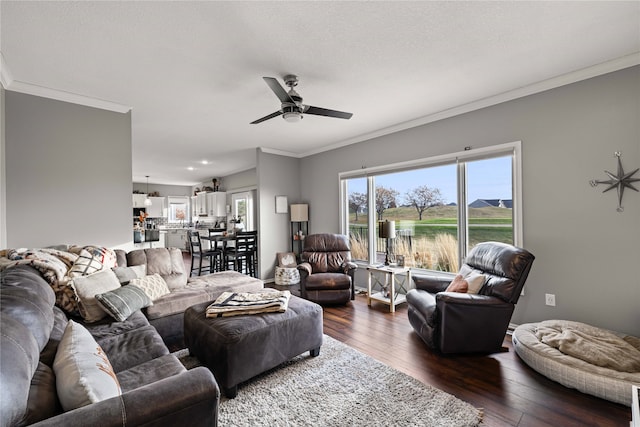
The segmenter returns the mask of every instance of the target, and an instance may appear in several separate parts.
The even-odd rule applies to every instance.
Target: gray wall
[[[159,197],[176,196],[193,196],[192,186],[167,185],[163,184],[157,184],[149,183],[147,187],[146,180],[144,183],[133,183],[133,190],[140,191],[147,194],[147,188],[149,193],[156,192],[156,190],[159,194]]]
[[[226,176],[222,179],[222,188],[229,194],[238,190],[244,191],[248,189],[253,189],[257,187],[257,172],[255,168],[254,168]],[[230,201],[230,197],[228,200]]]
[[[6,159],[6,216],[7,236],[6,247],[40,247],[57,244],[99,244],[111,247],[127,245],[132,241],[131,222],[131,202],[132,182],[131,115],[112,112],[14,92],[5,91]]]
[[[623,198],[624,213],[616,212],[617,198],[614,190],[603,194],[603,187],[593,188],[588,184],[591,179],[608,179],[603,170],[616,171],[615,151],[621,151],[624,171],[632,171],[640,166],[640,67],[634,67],[480,110],[305,158],[301,162],[301,193],[309,197],[310,209],[322,209],[323,215],[315,215],[310,225],[312,232],[339,232],[338,176],[340,172],[462,151],[465,146],[480,147],[522,140],[524,246],[537,257],[512,321],[519,324],[547,319],[566,319],[580,321],[640,336],[640,277],[635,269],[640,257],[640,193],[627,189]],[[556,307],[544,306],[544,293],[556,294]]]
[[[0,248],[6,248],[6,190],[5,157],[5,88],[0,84]]]
[[[300,199],[300,160],[273,154],[265,153],[258,149],[257,154],[258,200],[258,226],[260,253],[259,257],[260,277],[264,279],[273,279],[277,252],[287,252],[291,250],[290,243],[290,214],[275,214],[275,196],[283,195],[288,197],[288,204],[304,202]]]

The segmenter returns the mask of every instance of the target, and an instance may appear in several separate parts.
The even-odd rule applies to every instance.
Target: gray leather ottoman
[[[319,355],[323,334],[323,322],[322,309],[318,304],[291,295],[286,312],[215,318],[205,318],[206,307],[211,303],[203,303],[187,308],[184,317],[184,330],[185,342],[190,351],[191,355],[195,356],[211,370],[225,395],[230,398],[236,397],[238,384],[279,365],[307,351],[313,356]]]

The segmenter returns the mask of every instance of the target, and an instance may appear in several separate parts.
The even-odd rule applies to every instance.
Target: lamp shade
[[[308,204],[291,204],[290,206],[291,218],[291,222],[303,222],[308,221]]]
[[[379,236],[380,238],[391,239],[396,237],[395,225],[395,221],[390,221],[386,220],[384,221],[379,221]]]

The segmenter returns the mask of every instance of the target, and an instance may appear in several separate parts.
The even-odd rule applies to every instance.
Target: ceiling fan
[[[298,83],[298,77],[294,75],[286,75],[283,79],[285,83],[290,89],[288,92],[278,83],[277,79],[270,77],[262,77],[281,102],[281,109],[264,117],[251,122],[251,124],[257,124],[272,118],[282,115],[284,119],[289,122],[295,122],[300,121],[303,117],[303,113],[308,114],[347,119],[352,118],[352,113],[344,112],[302,104],[303,98],[293,89]]]

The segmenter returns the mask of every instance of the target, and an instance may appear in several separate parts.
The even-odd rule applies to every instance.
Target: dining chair
[[[203,267],[209,267],[209,273],[212,273],[216,271],[216,266],[221,260],[222,251],[215,249],[214,250],[208,249],[207,250],[202,248],[201,238],[199,233],[199,231],[188,231],[188,235],[191,253],[191,264],[190,275],[191,277],[196,269],[199,277],[202,273],[203,265],[203,259],[208,259],[208,264]],[[197,267],[195,262],[197,258],[198,262]]]
[[[257,277],[257,231],[248,231],[244,232],[236,232],[234,243],[234,247],[229,247],[224,251],[225,263],[226,268],[230,267],[234,270],[247,274],[253,277]]]

